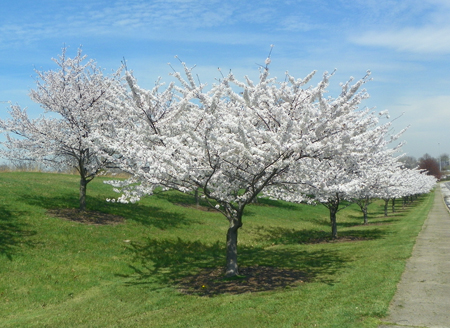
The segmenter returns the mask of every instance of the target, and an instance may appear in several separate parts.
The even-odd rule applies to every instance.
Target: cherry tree
[[[392,210],[395,211],[395,198],[404,197],[415,194],[429,192],[435,183],[435,179],[431,178],[425,176],[423,171],[412,169],[405,165],[402,159],[405,158],[404,154],[396,157],[396,153],[401,149],[402,143],[396,146],[397,147],[383,149],[379,152],[374,153],[372,157],[363,170],[361,170],[361,183],[359,191],[355,195],[353,201],[358,204],[362,211],[364,216],[364,224],[368,224],[367,215],[367,208],[373,199],[384,199],[384,212],[386,217],[389,201],[392,201]],[[389,137],[389,143],[398,139],[406,129],[396,135]]]
[[[378,191],[384,182],[389,181],[386,177],[389,177],[392,172],[399,171],[404,166],[397,160],[402,156],[395,156],[397,152],[401,149],[403,143],[401,143],[395,147],[389,149],[387,145],[400,137],[406,129],[404,129],[398,134],[385,139],[385,144],[380,147],[377,151],[372,150],[368,159],[359,174],[360,180],[360,185],[357,191],[353,195],[352,201],[359,206],[363,214],[364,224],[368,224],[368,206],[375,199],[380,198]]]
[[[395,205],[395,199],[402,197],[427,193],[433,188],[436,182],[435,177],[426,175],[426,171],[415,169],[407,169],[401,162],[395,160],[390,167],[381,165],[380,164],[378,173],[374,172],[374,176],[370,185],[371,189],[367,194],[384,200],[384,215],[388,216],[388,209],[389,201],[393,201],[393,208]],[[394,207],[392,211],[396,211]]]
[[[44,109],[44,114],[35,119],[29,117],[26,109],[14,104],[10,105],[10,120],[0,120],[0,128],[6,133],[6,142],[2,143],[4,147],[2,151],[3,156],[15,160],[31,160],[40,162],[53,168],[61,168],[74,167],[80,175],[80,189],[79,204],[80,210],[86,210],[86,191],[87,185],[103,169],[111,163],[110,158],[112,151],[98,145],[93,137],[95,129],[101,127],[105,132],[113,114],[110,104],[116,101],[116,93],[121,84],[120,77],[120,70],[109,76],[105,76],[102,71],[93,60],[86,61],[86,56],[79,49],[75,58],[67,58],[65,47],[58,59],[52,59],[58,67],[57,71],[52,70],[44,72],[37,71],[36,89],[30,91],[30,98]]]
[[[127,80],[132,93],[122,105],[130,122],[126,129],[117,124],[116,138],[103,138],[103,143],[119,152],[121,168],[134,174],[130,180],[111,182],[122,194],[118,201],[125,202],[137,200],[158,185],[186,192],[197,190],[207,202],[225,216],[228,221],[226,241],[226,276],[238,275],[237,249],[238,231],[242,226],[244,209],[259,195],[299,202],[306,198],[303,193],[297,192],[305,182],[304,177],[311,176],[314,167],[309,166],[307,159],[325,160],[333,157],[350,145],[350,140],[364,132],[374,119],[367,110],[356,110],[359,104],[368,94],[359,88],[369,79],[368,75],[352,84],[351,80],[343,85],[341,94],[337,98],[325,97],[330,78],[333,74],[326,73],[316,86],[305,87],[313,78],[315,71],[303,79],[296,79],[288,73],[284,82],[278,82],[276,78],[270,78],[267,65],[271,62],[269,57],[256,83],[245,76],[245,82],[238,81],[232,73],[226,76],[206,91],[206,85],[196,82],[190,69],[183,63],[185,78],[177,71],[173,75],[178,82],[170,85],[163,92],[159,83],[151,90],[145,90],[139,87],[131,72],[127,72]]]
[[[319,203],[328,208],[330,214],[331,232],[332,238],[337,238],[337,213],[353,203],[356,199],[360,199],[369,184],[369,177],[371,180],[374,169],[379,169],[380,162],[384,163],[388,162],[389,156],[399,148],[390,149],[386,147],[388,143],[398,139],[399,134],[391,138],[386,138],[390,123],[379,126],[376,116],[370,115],[371,121],[366,123],[365,130],[348,138],[348,147],[342,149],[332,158],[324,160],[310,159],[310,165],[316,169],[308,179],[307,187],[303,192],[310,196],[313,203]],[[364,197],[364,205],[368,203],[368,198]]]
[[[385,200],[385,206],[391,198],[384,198],[388,195],[387,191],[390,190],[392,196],[394,191],[398,188],[399,181],[395,178],[401,174],[404,169],[400,168],[400,164],[394,161],[380,163],[376,166],[371,167],[365,174],[364,184],[360,191],[357,194],[354,201],[360,208],[363,213],[364,224],[368,224],[368,206],[372,201],[374,199],[380,198]],[[392,162],[392,166],[386,165]],[[387,210],[386,206],[385,210]]]
[[[337,238],[337,213],[351,204],[350,201],[351,197],[360,186],[360,180],[358,177],[359,169],[357,163],[347,163],[350,165],[342,165],[333,160],[329,160],[320,162],[316,161],[311,163],[316,169],[316,174],[309,179],[309,188],[305,189],[305,193],[311,197],[314,203],[318,203],[326,207],[329,211],[331,230],[331,238]]]
[[[366,172],[362,172],[363,176],[361,183],[360,188],[354,195],[352,201],[359,206],[360,209],[363,214],[363,221],[366,226],[368,223],[368,207],[374,200],[378,198],[377,189],[379,186],[379,182],[382,178],[387,172],[386,167],[383,165],[379,166],[374,166],[370,167]]]
[[[427,174],[427,171],[416,168],[417,169],[405,169],[402,173],[398,179],[397,193],[391,198],[398,198],[403,197],[403,199],[408,198],[417,197],[418,195],[427,193],[431,191],[437,183],[437,179],[433,176]],[[393,202],[393,211],[395,211],[394,204]]]

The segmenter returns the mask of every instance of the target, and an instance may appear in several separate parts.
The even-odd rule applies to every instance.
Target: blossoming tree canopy
[[[300,193],[291,192],[305,182],[301,177],[311,175],[313,169],[304,163],[303,159],[310,158],[321,160],[332,158],[344,149],[353,146],[350,140],[365,131],[375,120],[368,110],[357,110],[360,103],[368,94],[359,88],[368,80],[368,74],[354,84],[350,81],[343,85],[341,94],[337,98],[325,97],[331,74],[325,73],[317,86],[306,87],[314,75],[314,71],[303,80],[287,75],[285,82],[278,82],[276,78],[270,78],[267,67],[261,70],[259,80],[255,82],[246,77],[244,82],[237,80],[232,73],[225,77],[206,91],[206,86],[195,81],[191,70],[183,63],[185,78],[179,73],[173,73],[178,83],[169,85],[170,92],[160,92],[158,88],[148,91],[138,87],[131,73],[126,73],[132,96],[128,97],[130,104],[122,104],[122,108],[133,123],[125,129],[118,127],[117,138],[105,141],[120,154],[121,167],[134,175],[129,181],[112,183],[124,193],[118,201],[134,201],[151,190],[156,185],[172,188],[185,192],[198,189],[211,206],[215,207],[228,219],[226,276],[238,275],[237,254],[237,242],[238,230],[243,224],[242,219],[244,208],[260,194],[266,194],[273,198],[300,201],[305,197]]]
[[[386,147],[389,143],[399,138],[403,131],[391,138],[387,136],[390,127],[390,123],[379,125],[376,117],[372,115],[370,124],[366,124],[365,132],[361,130],[360,134],[347,137],[347,143],[350,147],[343,148],[331,158],[325,160],[309,159],[310,165],[316,169],[307,178],[304,191],[311,197],[311,202],[320,203],[329,209],[332,229],[332,238],[337,238],[337,225],[336,216],[337,212],[346,207],[358,198],[367,196],[364,192],[372,181],[375,174],[375,171],[393,169],[400,166],[392,155],[400,148],[401,144],[391,149]]]
[[[41,106],[45,113],[36,119],[31,119],[28,115],[26,110],[17,105],[10,105],[10,120],[0,120],[0,128],[7,133],[7,141],[3,143],[5,147],[2,155],[12,159],[39,161],[54,168],[63,167],[73,167],[80,173],[80,210],[86,210],[86,186],[102,169],[110,163],[107,156],[102,156],[105,152],[111,155],[111,151],[98,144],[93,136],[96,129],[100,127],[104,128],[111,123],[112,108],[109,104],[116,102],[116,91],[120,86],[120,70],[109,76],[105,76],[100,68],[91,60],[86,61],[86,57],[79,50],[74,58],[67,58],[65,47],[58,59],[53,59],[59,69],[42,72],[37,70],[36,89],[30,91],[30,98]]]

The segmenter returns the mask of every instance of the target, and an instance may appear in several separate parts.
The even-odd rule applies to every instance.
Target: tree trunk
[[[331,226],[332,230],[332,238],[335,239],[337,238],[337,226],[336,215],[339,209],[340,199],[339,195],[340,194],[336,193],[335,197],[330,199],[327,203],[321,203],[329,209]]]
[[[199,195],[198,188],[196,188],[195,191],[195,196],[196,206],[199,207]]]
[[[337,213],[336,209],[332,208],[330,208],[330,218],[332,230],[332,238],[335,239],[337,238],[337,226],[336,213]]]
[[[234,217],[228,218],[230,223],[229,228],[227,232],[226,249],[226,268],[225,277],[230,277],[237,276],[239,273],[238,269],[237,254],[237,250],[238,230],[242,225],[241,215],[238,214],[238,217]]]
[[[362,209],[364,221],[364,225],[367,225],[368,223],[368,214],[367,205]]]
[[[368,223],[368,206],[370,203],[370,198],[367,196],[363,197],[365,198],[361,198],[354,201],[360,208],[363,214],[364,225],[367,225]]]
[[[88,182],[85,177],[82,176],[80,180],[80,187],[79,206],[79,210],[81,211],[85,211],[86,209],[86,194],[87,186]]]
[[[387,217],[388,215],[388,207],[389,199],[384,199],[385,202],[384,207],[384,216]]]
[[[392,212],[395,213],[395,204],[396,198],[392,198]]]
[[[337,237],[337,228],[336,215],[338,207],[334,206],[330,206],[329,208],[330,212],[331,233],[331,238],[336,239]]]

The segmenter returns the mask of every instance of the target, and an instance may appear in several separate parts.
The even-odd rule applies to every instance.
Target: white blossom
[[[35,160],[52,167],[66,169],[72,167],[80,173],[80,209],[84,210],[86,185],[107,166],[112,162],[107,158],[114,153],[104,144],[100,144],[96,137],[96,130],[101,128],[104,134],[110,128],[115,116],[110,105],[116,101],[116,90],[121,87],[120,80],[120,70],[109,76],[105,76],[100,68],[91,60],[86,61],[86,56],[82,55],[80,49],[74,58],[67,58],[65,47],[61,56],[53,60],[59,69],[43,72],[37,71],[36,89],[30,90],[30,98],[44,109],[44,114],[36,119],[29,118],[26,108],[22,108],[18,105],[11,104],[9,113],[12,119],[6,120],[0,120],[0,128],[6,135],[6,142],[2,142],[3,146],[2,155],[12,160]]]
[[[278,82],[276,78],[270,78],[268,69],[261,70],[259,82],[255,83],[246,78],[246,82],[240,82],[231,73],[206,90],[206,86],[195,82],[190,69],[182,63],[187,80],[183,79],[180,73],[172,73],[178,82],[161,91],[159,85],[150,91],[139,88],[136,81],[129,73],[126,78],[132,94],[119,97],[125,100],[121,107],[130,123],[124,125],[121,121],[116,126],[115,138],[103,141],[120,154],[120,165],[122,169],[133,174],[133,178],[125,182],[110,182],[121,188],[123,194],[119,201],[133,201],[148,193],[157,185],[186,192],[198,190],[212,206],[220,204],[218,209],[229,221],[229,232],[231,237],[242,224],[242,217],[245,206],[261,195],[298,202],[305,200],[305,185],[312,182],[317,163],[324,165],[326,159],[339,158],[334,165],[340,165],[346,159],[338,154],[349,154],[353,151],[362,153],[365,137],[375,138],[378,121],[375,115],[368,110],[357,107],[368,96],[365,90],[358,91],[364,83],[369,80],[369,74],[354,83],[350,81],[343,85],[341,94],[337,98],[325,97],[331,74],[325,73],[317,86],[305,87],[313,78],[314,72],[300,80],[288,75],[285,82]],[[226,266],[228,274],[236,274],[237,268],[234,251],[230,251]],[[356,182],[348,181],[340,188],[348,188]],[[327,187],[325,176],[320,186]],[[229,240],[232,250],[234,241]]]

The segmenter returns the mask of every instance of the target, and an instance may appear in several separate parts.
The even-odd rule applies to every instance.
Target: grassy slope
[[[9,327],[316,327],[377,327],[379,318],[384,316],[417,235],[432,203],[433,195],[423,197],[412,207],[383,219],[381,202],[372,204],[370,222],[384,224],[361,226],[361,215],[353,206],[338,214],[338,227],[340,235],[359,236],[371,239],[357,242],[312,244],[306,242],[310,236],[323,237],[330,234],[326,208],[265,200],[248,208],[239,237],[240,266],[261,265],[304,270],[312,280],[302,285],[281,290],[235,295],[224,294],[212,297],[204,297],[180,294],[171,280],[196,272],[198,268],[221,266],[224,261],[224,244],[227,222],[219,213],[175,205],[194,201],[190,196],[173,193],[165,193],[146,198],[138,204],[127,205],[105,203],[104,198],[117,196],[97,178],[88,187],[88,208],[121,215],[128,219],[124,224],[109,226],[86,225],[49,217],[45,209],[60,207],[77,207],[77,176],[37,173],[0,173],[0,326]]]

